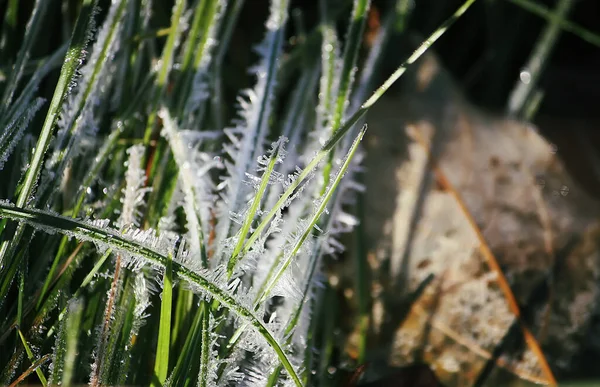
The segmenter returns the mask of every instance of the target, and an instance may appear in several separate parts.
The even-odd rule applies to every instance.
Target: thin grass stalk
[[[554,16],[549,22],[546,28],[539,39],[527,63],[521,72],[519,79],[509,97],[507,111],[510,116],[523,114],[523,109],[531,94],[536,86],[550,55],[560,34],[561,29],[558,21],[566,19],[575,2],[572,0],[559,0],[554,12]]]
[[[262,178],[246,215],[239,233],[239,237],[227,265],[227,269],[229,277],[233,274],[233,270],[240,259],[239,255],[242,250],[245,241],[256,214],[260,206],[261,201],[267,190],[268,185],[271,181],[273,172],[276,164],[281,161],[281,153],[283,149],[283,144],[286,139],[280,139],[273,147],[268,162],[264,167],[264,170]]]
[[[159,384],[152,383],[161,387],[165,383],[168,373],[169,357],[172,305],[172,288],[173,284],[172,273],[172,256],[168,254],[165,268],[161,307],[159,325],[158,340],[157,344],[155,364],[154,368],[155,378],[152,379]]]
[[[10,384],[9,383],[8,387],[15,387],[22,383],[26,378],[34,372],[35,372],[48,361],[52,359],[50,354],[46,354],[33,363],[26,371],[17,378]]]
[[[354,80],[356,69],[356,64],[364,33],[368,12],[370,8],[370,0],[355,0],[353,6],[352,17],[344,48],[342,67],[341,71],[337,80],[338,88],[335,103],[332,107],[331,120],[328,126],[332,131],[341,126],[350,100],[350,93]],[[329,180],[335,154],[335,148],[329,155],[328,160],[323,169],[323,181],[321,195],[329,184]]]
[[[18,335],[22,343],[28,357],[28,358],[32,364],[36,364],[39,359],[37,359],[23,334],[19,328],[17,331]],[[43,387],[47,387],[47,380],[42,370],[38,367],[36,367],[35,371]]]
[[[509,1],[525,10],[534,14],[544,19],[549,23],[557,23],[562,29],[575,35],[587,42],[600,48],[600,35],[573,22],[563,18],[561,18],[555,13],[539,3],[531,0],[507,0]]]

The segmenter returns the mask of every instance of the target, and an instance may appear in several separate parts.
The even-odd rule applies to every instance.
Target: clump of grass
[[[355,0],[342,55],[328,4],[322,1],[321,46],[314,54],[308,44],[284,50],[290,0],[272,0],[263,41],[256,49],[259,59],[250,72],[256,77],[253,88],[239,91],[237,118],[224,128],[222,64],[243,0],[175,0],[168,28],[154,34],[150,28],[152,1],[113,0],[102,13],[96,0],[84,0],[69,41],[27,73],[33,46],[40,37],[40,22],[52,17],[47,1],[36,1],[19,51],[3,44],[3,57],[11,59],[11,70],[2,86],[0,164],[3,181],[0,206],[0,304],[1,384],[10,384],[35,373],[42,385],[71,383],[181,385],[306,385],[318,365],[312,355],[311,306],[320,293],[315,289],[323,255],[331,252],[336,230],[348,229],[348,217],[337,217],[347,190],[344,184],[357,165],[356,155],[367,126],[358,125],[366,112],[423,52],[475,1],[469,0],[406,61],[376,92],[354,111],[347,110],[355,88],[361,99],[375,67],[364,69],[359,82],[354,81],[369,0]],[[40,84],[63,60],[49,105],[39,95]],[[290,92],[277,83],[285,71],[298,73]],[[300,57],[304,65],[290,70],[296,64],[283,61],[287,54]],[[9,2],[7,17],[16,12],[20,2]],[[275,109],[279,97],[288,101],[284,109]],[[46,112],[38,135],[36,118]],[[13,31],[5,28],[2,42]]]

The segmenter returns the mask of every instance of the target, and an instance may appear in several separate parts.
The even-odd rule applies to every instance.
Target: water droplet
[[[550,151],[552,154],[556,154],[558,149],[558,146],[555,144],[550,144]]]
[[[86,194],[90,195],[92,192],[92,191],[91,187],[87,187],[86,190]]]
[[[569,188],[565,185],[563,185],[560,190],[560,194],[563,196],[567,196],[569,192]]]
[[[545,187],[546,183],[546,182],[543,178],[539,178],[536,180],[536,184],[542,189]]]
[[[103,188],[102,192],[106,195],[108,194],[108,188],[104,187],[106,188]]]
[[[332,52],[333,50],[333,45],[329,44],[328,44],[324,47],[326,52]]]
[[[331,375],[335,374],[337,370],[336,367],[331,366],[327,368],[327,372]]]
[[[531,73],[527,70],[522,70],[519,75],[519,77],[522,83],[527,84],[529,84],[531,81]]]

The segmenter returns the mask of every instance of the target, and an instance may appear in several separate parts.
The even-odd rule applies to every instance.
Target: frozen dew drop
[[[536,180],[536,184],[542,189],[545,187],[546,183],[546,182],[543,178],[539,178]]]
[[[525,69],[520,72],[519,77],[522,83],[527,85],[528,84],[531,82],[531,73],[527,70]]]

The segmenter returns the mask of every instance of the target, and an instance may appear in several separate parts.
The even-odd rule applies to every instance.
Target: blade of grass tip
[[[176,46],[183,27],[180,22],[185,8],[186,0],[176,0],[171,17],[171,28],[161,56],[160,65],[157,76],[155,88],[150,103],[150,112],[147,120],[146,129],[144,136],[144,144],[149,146],[153,133],[154,133],[158,109],[158,105],[165,92],[167,80],[172,66]]]
[[[8,387],[14,387],[18,386],[22,382],[31,374],[35,371],[35,372],[44,364],[49,360],[51,359],[51,358],[50,354],[46,354],[39,359],[30,366],[27,370],[11,383]]]
[[[568,20],[560,18],[554,13],[547,8],[537,2],[529,0],[507,0],[509,1],[525,10],[545,19],[549,23],[556,22],[561,28],[598,47],[600,47],[600,35],[577,24]]]
[[[344,136],[388,90],[404,73],[409,65],[411,65],[425,53],[429,47],[437,41],[457,19],[461,17],[466,11],[476,0],[467,0],[456,10],[454,14],[441,25],[428,39],[424,41],[410,57],[394,71],[394,72],[360,107],[340,128],[334,131],[332,135],[321,149],[317,153],[289,187],[281,196],[275,205],[263,219],[254,232],[249,238],[244,248],[244,254],[248,251],[257,238],[259,238],[263,230],[279,210],[283,208],[286,201],[292,194],[297,187],[309,176],[312,171],[329,153]]]
[[[28,357],[28,358],[32,364],[35,364],[37,361],[33,352],[26,339],[19,328],[17,328],[17,333],[20,338],[25,350]],[[47,387],[47,381],[42,371],[38,366],[35,370],[38,377],[43,387]]]
[[[50,143],[66,94],[78,67],[83,59],[86,44],[92,30],[94,10],[96,6],[97,0],[84,0],[76,24],[63,64],[57,85],[36,145],[34,153],[17,196],[16,205],[23,208],[30,199],[40,173],[44,157]],[[0,247],[0,267],[10,266],[6,256],[11,244],[16,245],[22,237],[24,231],[22,227],[18,227],[13,238],[4,240]],[[0,275],[4,275],[3,269]]]
[[[518,81],[509,98],[507,110],[508,114],[512,116],[523,114],[523,108],[530,96],[533,89],[534,89],[552,51],[556,44],[557,39],[561,31],[558,21],[566,19],[575,2],[574,0],[560,0],[557,5],[554,12],[554,16],[549,22],[537,43],[526,65],[520,73]]]
[[[242,250],[245,240],[255,216],[258,210],[263,197],[266,193],[267,187],[271,179],[274,168],[277,163],[282,161],[280,153],[281,153],[285,139],[282,138],[274,144],[259,186],[255,194],[250,207],[247,213],[240,231],[238,240],[235,246],[232,254],[228,262],[227,267],[228,276],[231,277],[234,269],[239,260],[239,255]]]
[[[9,203],[0,201],[0,218],[6,217],[38,227],[42,230],[49,230],[71,236],[83,241],[92,241],[101,245],[139,257],[144,262],[155,267],[165,269],[170,262],[173,274],[199,289],[236,315],[243,321],[247,322],[254,327],[276,354],[288,374],[296,386],[304,386],[281,345],[265,325],[252,311],[245,307],[226,291],[204,276],[174,261],[168,259],[168,257],[138,242],[130,240],[119,232],[95,226],[87,223],[34,209],[17,207]]]
[[[344,49],[342,67],[338,80],[338,88],[334,106],[333,107],[332,118],[329,126],[331,131],[335,130],[341,125],[347,108],[354,77],[359,50],[361,46],[363,36],[368,12],[370,7],[370,0],[355,0],[353,5],[352,18],[347,37]],[[329,183],[329,179],[334,160],[335,149],[333,149],[329,155],[328,160],[323,169],[323,193]]]
[[[172,274],[172,256],[169,254],[166,261],[164,276],[159,327],[154,371],[156,378],[152,379],[158,381],[160,386],[164,385],[167,378],[168,373],[169,357],[172,307]]]
[[[21,79],[26,64],[29,58],[32,46],[36,39],[42,25],[42,20],[45,15],[49,2],[44,0],[36,0],[33,10],[25,29],[25,35],[20,47],[15,63],[4,89],[2,100],[2,105],[0,105],[0,117],[3,117],[11,104],[19,82]],[[16,4],[10,4],[7,14],[8,18],[10,10],[16,8]]]
[[[274,273],[265,280],[266,285],[262,287],[265,288],[255,300],[255,305],[264,302],[271,292],[304,243],[307,238],[311,235],[321,216],[326,209],[327,205],[332,197],[349,166],[362,139],[367,128],[366,124],[355,139],[342,165],[324,194],[320,199],[320,203],[301,235],[297,240],[284,261]]]

